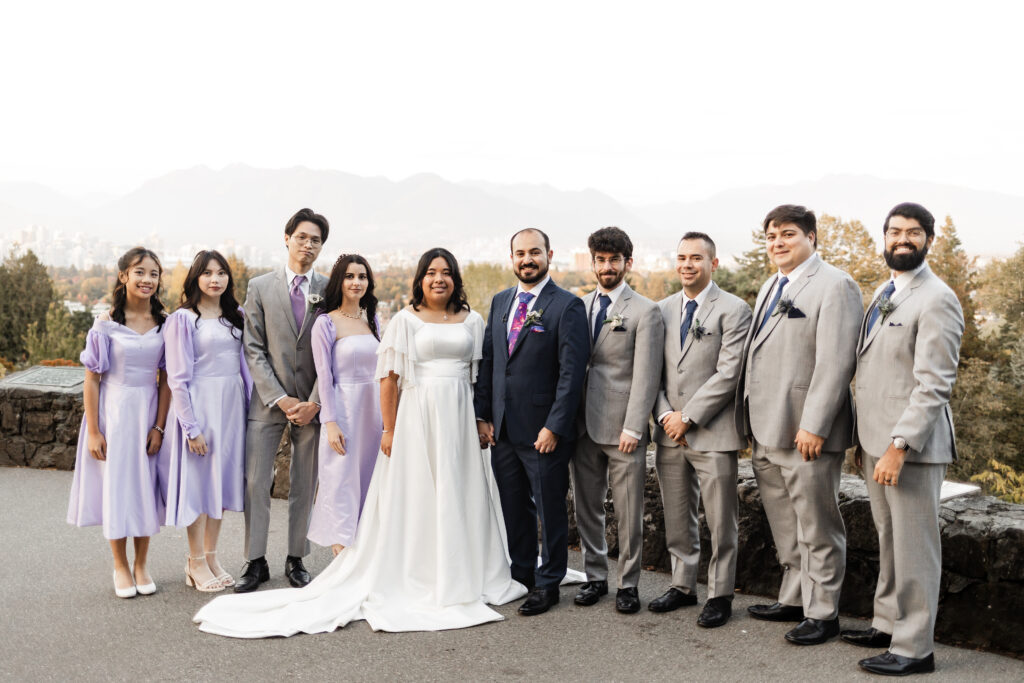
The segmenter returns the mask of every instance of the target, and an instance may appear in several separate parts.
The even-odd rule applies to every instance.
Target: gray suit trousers
[[[837,617],[840,594],[846,568],[846,534],[838,503],[838,493],[844,456],[842,452],[823,452],[819,459],[805,462],[797,449],[770,448],[754,440],[752,464],[764,509],[770,525],[783,573],[778,602],[790,606],[802,605],[805,617],[825,620]]]
[[[575,512],[583,553],[585,571],[588,581],[608,581],[608,550],[605,533],[605,502],[610,480],[614,507],[617,519],[619,551],[618,566],[618,588],[637,587],[641,572],[644,501],[644,489],[646,473],[645,439],[632,454],[623,453],[615,446],[597,444],[584,434],[578,441],[570,467],[573,484]]]
[[[900,656],[922,658],[934,652],[934,635],[941,575],[941,545],[939,523],[940,490],[948,465],[905,462],[896,486],[882,486],[872,479],[874,467],[880,458],[864,454],[863,465],[873,516],[879,539],[879,573],[874,602],[873,628],[893,635],[889,651]]]
[[[656,468],[662,495],[665,521],[666,544],[671,557],[672,576],[671,585],[684,593],[695,596],[700,556],[700,539],[698,521],[698,507],[702,496],[704,500],[705,513],[711,536],[711,555],[708,570],[708,597],[731,597],[734,591],[737,554],[738,516],[738,501],[737,490],[738,468],[736,452],[699,452],[683,446],[666,446],[658,443],[656,453]]]
[[[244,502],[244,514],[246,529],[245,551],[247,560],[265,557],[270,516],[271,488],[274,477],[274,465],[276,452],[285,428],[289,426],[291,443],[288,537],[288,555],[302,557],[311,552],[307,536],[317,480],[317,453],[320,429],[319,422],[299,427],[283,422],[266,422],[249,419],[247,424],[246,483]]]

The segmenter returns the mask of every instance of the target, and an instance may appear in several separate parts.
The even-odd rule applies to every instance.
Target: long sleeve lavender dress
[[[76,461],[67,514],[67,522],[80,527],[102,525],[105,538],[147,537],[158,533],[164,518],[164,500],[158,475],[159,455],[149,456],[146,451],[146,442],[149,431],[155,425],[158,405],[158,370],[164,366],[164,343],[162,328],[156,326],[142,335],[113,321],[96,319],[88,333],[85,350],[80,354],[80,361],[91,372],[102,375],[99,389],[98,426],[107,443],[106,461],[98,461],[88,452],[86,420],[83,416],[77,447]]]
[[[354,335],[336,339],[336,329],[329,315],[321,314],[312,327],[312,341],[321,405],[320,417],[321,427],[318,457],[318,487],[307,538],[322,546],[337,544],[349,546],[355,538],[357,525],[377,458],[383,429],[379,396],[379,386],[374,373],[377,362],[378,340],[371,334]],[[345,437],[345,455],[340,455],[328,444],[326,423],[334,421]]]
[[[166,524],[181,527],[191,525],[202,513],[219,520],[224,510],[243,511],[245,464],[245,439],[248,401],[252,384],[242,350],[242,332],[223,319],[201,319],[191,310],[179,309],[167,319],[165,332],[168,381],[172,394],[172,409],[167,431],[169,459]],[[187,439],[204,435],[209,450],[204,457],[189,451]]]

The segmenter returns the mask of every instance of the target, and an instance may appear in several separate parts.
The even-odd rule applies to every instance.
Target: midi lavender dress
[[[320,416],[321,428],[318,457],[318,486],[307,537],[321,546],[340,544],[347,547],[354,541],[358,522],[370,482],[380,445],[383,425],[380,407],[379,384],[375,376],[379,341],[371,334],[354,335],[336,339],[336,327],[328,314],[321,314],[315,322],[311,333],[321,406]],[[334,421],[345,437],[345,455],[339,455],[328,443],[326,423]]]
[[[165,332],[168,381],[172,394],[172,405],[167,432],[169,458],[167,496],[166,524],[181,527],[191,525],[202,513],[219,520],[224,510],[243,511],[245,474],[245,440],[248,402],[252,384],[242,349],[242,332],[223,319],[201,319],[191,310],[179,309],[168,318]],[[204,436],[209,450],[204,457],[189,451],[187,440],[200,434]]]
[[[67,522],[80,527],[102,525],[104,537],[111,540],[129,537],[147,537],[158,533],[165,516],[164,501],[158,470],[160,455],[147,455],[146,439],[156,420],[158,401],[158,372],[164,365],[164,347],[163,328],[154,327],[142,335],[113,321],[96,319],[87,336],[86,347],[80,356],[80,362],[91,372],[102,375],[99,388],[98,415],[99,429],[107,441],[106,461],[96,460],[88,451],[86,417],[82,422],[77,445],[76,460],[67,516]]]

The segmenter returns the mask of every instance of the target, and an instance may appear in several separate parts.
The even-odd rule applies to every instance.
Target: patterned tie
[[[601,293],[598,298],[600,302],[599,310],[595,319],[593,331],[593,342],[596,342],[605,320],[607,310],[610,304],[610,296]]]
[[[508,337],[508,353],[511,355],[527,315],[528,304],[534,295],[528,292],[521,292],[519,295],[519,303],[516,310]]]
[[[895,290],[895,284],[893,280],[890,280],[883,291],[879,298],[874,302],[871,313],[869,317],[866,334],[870,334],[873,326],[876,322],[880,314],[879,306],[880,302],[891,298]]]
[[[685,315],[680,328],[680,333],[681,349],[685,347],[686,337],[692,325],[695,312],[698,306],[696,300],[689,300],[685,307]]]
[[[306,310],[306,299],[302,292],[301,286],[306,280],[306,276],[302,275],[296,275],[292,282],[290,293],[291,306],[296,324],[297,330],[301,330]]]
[[[769,306],[766,309],[762,322],[758,328],[757,333],[761,331],[772,315],[781,297],[783,289],[789,281],[786,276],[782,276],[778,282],[778,286]]]

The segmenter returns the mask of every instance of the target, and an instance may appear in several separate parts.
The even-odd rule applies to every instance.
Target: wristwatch
[[[908,451],[908,446],[907,442],[904,438],[900,437],[894,437],[892,443],[892,444],[896,449],[904,451]]]
[[[685,424],[690,424],[692,423],[689,417],[685,414],[680,411],[681,421]]]

